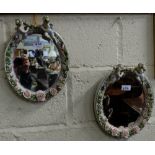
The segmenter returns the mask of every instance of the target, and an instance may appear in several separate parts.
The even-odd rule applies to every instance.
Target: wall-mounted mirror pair
[[[5,54],[5,69],[9,82],[16,92],[19,95],[30,101],[36,102],[40,102],[45,101],[56,95],[60,91],[64,85],[67,77],[68,67],[68,54],[64,43],[58,33],[53,30],[53,25],[49,23],[49,18],[44,16],[42,25],[36,26],[28,24],[20,20],[16,20],[16,32],[9,43],[6,49]],[[147,79],[144,75],[144,66],[141,64],[134,68],[130,68],[124,67],[120,65],[116,66],[108,77],[101,82],[97,90],[95,98],[94,107],[95,114],[97,121],[102,129],[113,136],[123,138],[128,138],[129,136],[134,134],[144,127],[150,116],[153,103],[153,95],[150,84]]]

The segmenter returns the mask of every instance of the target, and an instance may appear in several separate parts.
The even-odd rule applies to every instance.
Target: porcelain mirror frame
[[[118,138],[128,138],[133,135],[137,133],[144,127],[146,123],[149,119],[151,115],[154,99],[152,90],[151,85],[148,79],[144,74],[145,69],[143,64],[138,64],[138,66],[134,68],[125,67],[121,65],[117,65],[106,79],[102,80],[97,89],[94,101],[94,111],[97,122],[101,129],[111,136]],[[146,95],[145,96],[145,102],[146,106],[142,113],[134,123],[132,126],[125,127],[121,126],[122,127],[116,127],[109,123],[107,118],[104,113],[103,108],[103,100],[105,96],[104,94],[106,89],[108,86],[110,84],[118,80],[124,71],[129,71],[133,72],[140,78],[139,80],[141,81],[143,89]]]
[[[53,30],[53,25],[49,22],[49,18],[50,17],[47,16],[43,17],[43,21],[42,25],[36,25],[38,26],[30,25],[18,19],[15,21],[16,25],[16,31],[14,35],[12,37],[5,51],[5,60],[4,58],[5,64],[5,70],[8,80],[10,84],[18,95],[25,98],[26,100],[34,102],[43,102],[48,100],[52,97],[58,94],[58,93],[64,86],[65,85],[69,69],[68,65],[69,63],[67,50],[63,40],[58,33]],[[38,34],[42,36],[48,41],[52,40],[57,48],[60,56],[61,62],[61,68],[59,76],[56,81],[51,87],[44,91],[40,90],[39,90],[35,92],[25,88],[19,83],[19,81],[14,72],[13,63],[13,59],[14,49],[16,49],[21,40],[22,40],[27,36],[31,35],[33,34]],[[46,28],[43,27],[45,26]]]

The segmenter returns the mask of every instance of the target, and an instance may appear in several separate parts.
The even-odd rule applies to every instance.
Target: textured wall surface
[[[131,14],[125,15],[121,14],[109,15],[104,14],[96,15],[91,14],[85,15],[77,15],[64,14],[54,15],[50,14],[49,16],[53,24],[56,31],[60,33],[64,40],[69,52],[70,64],[70,73],[66,85],[58,95],[44,104],[34,104],[24,101],[15,94],[8,84],[4,70],[4,50],[11,36],[14,32],[15,25],[13,21],[17,18],[25,19],[27,22],[31,23],[33,18],[31,14],[27,15],[0,15],[0,140],[117,140],[103,133],[95,121],[93,110],[93,101],[96,88],[100,80],[109,72],[110,72],[113,66],[119,63],[126,65],[136,65],[140,62],[144,63],[147,67],[147,71],[146,73],[155,88],[154,72],[153,31],[153,24],[152,15],[138,14],[137,15]],[[128,139],[131,140],[155,140],[155,111],[154,109],[151,118],[143,130],[138,134]],[[42,15],[37,15],[37,23],[40,24]]]

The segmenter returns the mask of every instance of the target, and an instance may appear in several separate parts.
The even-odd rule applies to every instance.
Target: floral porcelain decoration
[[[117,65],[110,74],[109,76],[102,81],[101,82],[96,92],[96,94],[94,102],[94,110],[96,119],[98,123],[102,130],[104,130],[106,133],[118,138],[128,138],[133,135],[139,133],[140,131],[145,125],[149,118],[150,118],[153,105],[153,101],[154,101],[152,89],[150,83],[147,78],[144,74],[145,69],[143,64],[138,64],[138,66],[136,67],[126,67],[121,65]],[[145,105],[143,109],[138,117],[134,122],[130,122],[127,126],[123,126],[119,125],[117,127],[109,122],[109,119],[111,116],[109,113],[109,118],[105,115],[105,105],[104,100],[106,99],[107,106],[109,103],[109,98],[107,98],[106,92],[107,88],[117,81],[125,74],[129,72],[130,72],[137,76],[137,80],[141,83],[145,96]],[[115,92],[109,92],[116,95],[117,93],[117,91],[113,91]],[[121,93],[122,93],[122,91],[118,92]],[[113,112],[111,109],[111,113]],[[128,98],[127,102],[129,100]]]
[[[58,33],[53,30],[53,25],[49,21],[49,17],[45,16],[41,25],[34,26],[27,23],[23,21],[18,19],[15,21],[16,25],[16,32],[12,37],[5,51],[5,70],[8,80],[10,84],[18,95],[23,97],[27,100],[34,102],[43,102],[58,94],[65,84],[67,76],[69,70],[68,65],[68,53],[64,43],[62,39]]]

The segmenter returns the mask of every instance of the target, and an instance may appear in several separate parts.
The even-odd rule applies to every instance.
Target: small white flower
[[[57,89],[53,88],[51,88],[50,91],[51,95],[53,96],[57,95],[58,91],[57,93]]]
[[[20,87],[19,83],[16,83],[16,86],[14,88],[15,90],[19,90],[20,88]]]
[[[146,124],[147,120],[145,119],[143,119],[142,123],[143,121],[143,124]]]
[[[111,130],[112,127],[110,123],[109,125],[109,122],[106,122],[105,125],[105,131],[107,131]]]
[[[65,79],[61,76],[60,75],[59,79],[62,83],[64,80]]]
[[[135,132],[133,133],[139,133],[140,129],[137,125],[135,126],[134,126],[132,130]]]
[[[142,114],[145,119],[148,115],[148,113],[146,109]]]
[[[17,78],[15,78],[15,82],[18,83],[19,83],[19,79]]]
[[[119,136],[120,130],[118,128],[114,127],[112,129],[112,136]]]
[[[126,128],[124,128],[121,133],[121,136],[124,138],[128,138],[129,136],[129,130]]]
[[[128,125],[129,128],[132,128],[134,126],[134,122],[130,122]]]

